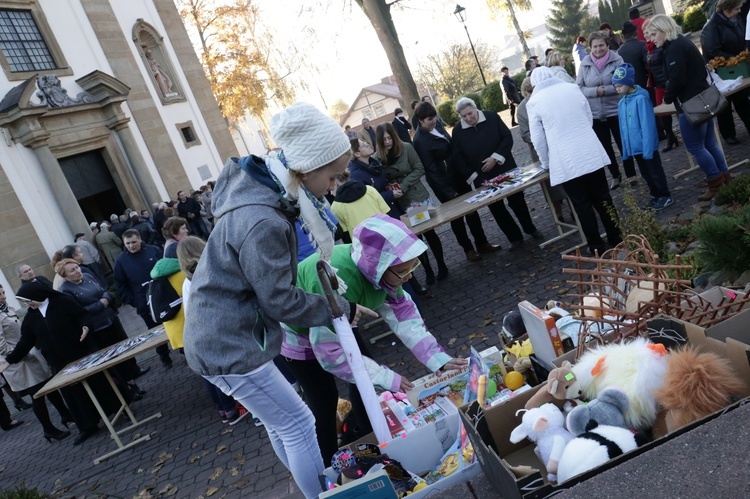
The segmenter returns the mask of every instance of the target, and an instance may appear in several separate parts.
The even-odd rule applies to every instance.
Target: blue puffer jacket
[[[622,160],[627,159],[635,155],[641,154],[646,159],[652,159],[654,151],[658,149],[659,143],[654,113],[651,101],[648,92],[639,86],[635,86],[636,91],[623,97],[618,104],[619,123],[622,142]]]

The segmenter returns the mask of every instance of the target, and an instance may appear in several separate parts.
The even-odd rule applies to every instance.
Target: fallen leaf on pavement
[[[210,487],[206,492],[206,496],[211,496],[220,490],[216,487]]]
[[[223,445],[219,445],[216,450],[216,453],[219,454],[228,448],[226,447],[228,446],[221,444]]]
[[[217,467],[214,472],[209,478],[209,479],[213,481],[220,477],[223,473],[224,472],[224,468],[222,467]]]

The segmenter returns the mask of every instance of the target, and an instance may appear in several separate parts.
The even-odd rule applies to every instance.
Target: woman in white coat
[[[621,242],[621,235],[615,218],[616,212],[608,187],[604,167],[609,164],[609,158],[590,125],[592,118],[591,110],[586,99],[575,84],[567,83],[555,77],[549,68],[539,67],[532,72],[531,81],[534,91],[527,105],[531,138],[543,168],[549,169],[551,186],[562,184],[576,211],[586,238],[590,253],[603,252],[606,248],[601,236],[595,213],[598,213],[607,234],[608,243],[613,246]]]
[[[21,362],[9,366],[3,373],[11,388],[21,396],[32,395],[38,391],[52,376],[50,368],[39,350],[32,348],[30,352]],[[7,304],[5,291],[0,284],[0,355],[2,359],[14,350],[21,337],[21,323],[14,309]],[[32,400],[33,412],[41,424],[44,430],[44,438],[50,443],[54,440],[61,440],[70,435],[69,431],[59,429],[52,424],[47,407],[45,396]],[[62,424],[66,426],[73,420],[59,392],[55,391],[46,396],[58,411],[61,417]]]

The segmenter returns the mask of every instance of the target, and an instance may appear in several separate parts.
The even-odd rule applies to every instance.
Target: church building
[[[19,263],[29,263],[38,275],[51,275],[50,258],[57,249],[73,242],[74,233],[89,233],[89,222],[107,220],[112,213],[121,214],[127,208],[151,211],[151,203],[174,198],[179,190],[189,191],[217,177],[226,159],[238,153],[173,0],[0,0],[0,211],[0,284],[15,291],[21,284],[14,270]]]

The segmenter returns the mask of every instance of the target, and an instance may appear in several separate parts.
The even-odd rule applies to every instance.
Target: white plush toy
[[[612,426],[600,425],[584,433],[570,441],[565,448],[560,459],[558,469],[558,482],[562,483],[575,476],[595,468],[622,454],[630,451],[645,443],[645,439],[639,434],[623,428]]]
[[[630,406],[625,414],[625,425],[629,428],[640,432],[651,427],[655,421],[658,410],[654,391],[662,387],[667,367],[666,350],[663,345],[652,343],[641,337],[626,343],[615,343],[593,348],[584,353],[576,364],[571,367],[577,380],[567,388],[566,398],[570,399],[581,398],[585,400],[595,400],[601,392],[608,388],[618,388],[627,394]]]
[[[557,481],[558,463],[567,444],[573,439],[573,435],[564,428],[565,419],[560,409],[551,403],[547,403],[537,408],[526,410],[522,418],[522,423],[511,432],[510,439],[511,443],[517,443],[526,438],[537,444],[535,452],[548,471],[548,481],[553,482]]]

